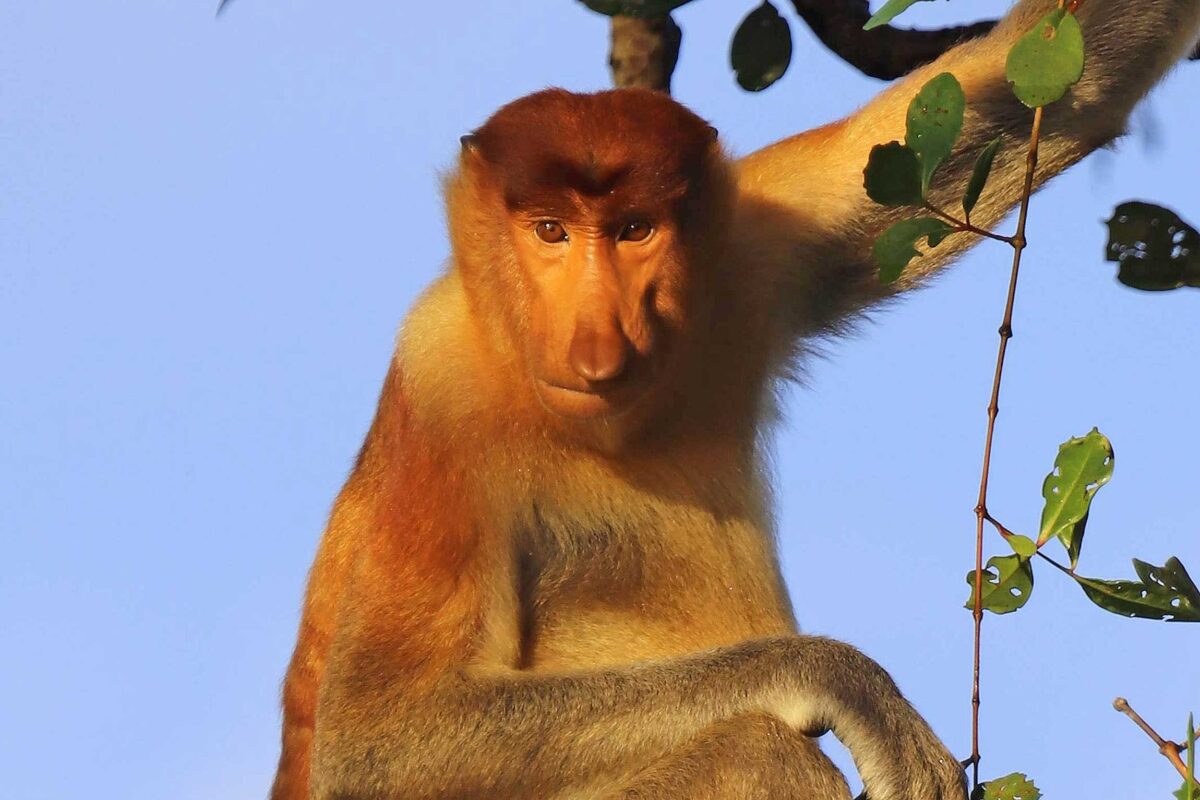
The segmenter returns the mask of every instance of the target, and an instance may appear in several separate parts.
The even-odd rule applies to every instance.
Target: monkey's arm
[[[961,139],[933,179],[931,202],[961,217],[960,200],[979,150],[997,135],[1005,140],[985,191],[970,220],[985,229],[996,224],[1019,200],[1033,113],[1017,101],[1003,75],[1006,57],[1013,44],[1057,4],[1052,0],[1021,0],[990,34],[956,48],[892,86],[857,113],[840,122],[787,139],[748,156],[739,163],[740,221],[750,230],[769,232],[754,247],[753,261],[767,272],[763,281],[786,308],[780,310],[791,335],[818,333],[834,328],[840,320],[890,294],[916,286],[980,238],[970,234],[957,234],[908,265],[902,278],[890,287],[880,285],[870,250],[876,239],[892,222],[927,212],[878,206],[864,194],[862,172],[872,145],[904,139],[906,108],[927,80],[947,70],[958,78],[968,99]],[[1085,41],[1086,63],[1082,78],[1062,100],[1045,108],[1037,176],[1038,184],[1122,133],[1132,107],[1193,44],[1200,28],[1200,0],[1083,0],[1078,13]]]
[[[767,711],[801,732],[831,729],[848,747],[874,800],[956,800],[963,797],[961,769],[879,666],[848,645],[815,637],[781,636],[679,658],[570,673],[531,673],[512,669],[516,644],[504,655],[488,641],[519,642],[519,611],[512,603],[512,544],[489,539],[485,515],[472,512],[468,498],[479,495],[457,479],[468,471],[431,447],[418,446],[410,429],[379,450],[404,454],[386,471],[377,514],[362,516],[358,557],[342,597],[317,700],[311,779],[313,800],[383,800],[456,797],[550,797],[572,788],[614,786],[711,724],[746,712]]]

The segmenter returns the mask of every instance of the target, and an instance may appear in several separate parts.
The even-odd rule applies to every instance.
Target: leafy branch
[[[1013,335],[1012,321],[1038,155],[1044,107],[1061,99],[1084,73],[1084,40],[1074,13],[1081,0],[1060,0],[1059,7],[1042,18],[1009,52],[1005,72],[1015,96],[1033,112],[1015,232],[1008,236],[973,225],[970,216],[986,185],[1001,142],[998,138],[981,149],[963,196],[961,218],[929,200],[930,185],[960,136],[966,101],[958,80],[950,72],[937,75],[923,86],[908,107],[905,143],[895,141],[873,147],[863,174],[867,195],[878,204],[922,209],[930,215],[901,220],[885,230],[872,248],[882,283],[897,281],[911,260],[955,233],[968,233],[1008,244],[1013,254],[989,401],[979,488],[976,504],[975,566],[966,576],[972,591],[966,605],[974,616],[971,757],[973,798],[1033,800],[1041,795],[1031,781],[1020,772],[982,784],[979,779],[980,747],[979,727],[981,638],[984,610],[1006,615],[1026,605],[1034,587],[1033,558],[1039,557],[1076,581],[1086,596],[1099,607],[1122,616],[1200,622],[1200,592],[1178,558],[1170,558],[1160,567],[1134,559],[1135,580],[1101,580],[1076,574],[1093,497],[1111,479],[1115,459],[1111,443],[1096,429],[1061,444],[1054,466],[1043,483],[1043,509],[1037,540],[1013,532],[993,516],[987,505],[991,462],[1007,346]],[[1200,285],[1200,234],[1171,212],[1146,203],[1127,203],[1118,208],[1109,224],[1108,259],[1120,263],[1119,281],[1138,288],[1157,290]],[[992,557],[984,564],[984,523],[992,524],[1013,552]],[[867,27],[882,25],[919,0],[889,0]],[[1061,564],[1041,551],[1053,539],[1066,549],[1069,565]]]

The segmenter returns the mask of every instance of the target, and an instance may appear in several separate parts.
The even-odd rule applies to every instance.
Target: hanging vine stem
[[[1026,244],[1025,232],[1029,205],[1037,163],[1043,108],[1038,106],[1034,112],[1032,128],[1026,160],[1026,169],[1019,210],[1016,232],[1008,241],[1014,252],[1004,315],[999,330],[1000,338],[987,414],[987,423],[979,493],[975,509],[976,521],[976,553],[974,579],[974,631],[972,687],[972,751],[969,761],[972,768],[972,788],[978,788],[980,759],[979,738],[980,684],[983,570],[983,542],[985,521],[992,519],[987,509],[987,496],[994,431],[999,409],[998,403],[1007,346],[1013,335],[1012,321],[1021,257]]]

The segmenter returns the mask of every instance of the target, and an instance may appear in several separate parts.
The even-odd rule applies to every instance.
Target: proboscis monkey
[[[1053,4],[1052,0],[1023,0],[990,34],[961,46],[891,87],[855,115],[732,161],[707,124],[667,96],[632,90],[583,95],[547,90],[506,105],[468,138],[445,186],[453,255],[449,268],[415,305],[404,324],[371,430],[334,510],[311,573],[298,642],[285,684],[283,747],[273,800],[423,800],[435,798],[846,798],[846,782],[809,736],[829,728],[850,750],[872,800],[962,800],[962,769],[880,666],[847,644],[798,634],[775,551],[760,437],[773,413],[772,387],[791,373],[805,339],[836,332],[843,321],[896,291],[913,288],[977,239],[959,233],[910,266],[900,283],[884,287],[875,275],[869,248],[899,213],[873,204],[864,193],[861,174],[871,145],[902,137],[906,106],[921,85],[943,70],[956,74],[970,103],[960,145],[935,180],[934,203],[948,207],[962,190],[978,150],[996,135],[1006,140],[973,222],[995,224],[1018,197],[1031,114],[1016,102],[1003,76],[1006,52]],[[1133,105],[1196,40],[1200,0],[1085,0],[1079,11],[1088,53],[1084,76],[1063,101],[1045,110],[1039,179],[1055,174],[1121,133]]]

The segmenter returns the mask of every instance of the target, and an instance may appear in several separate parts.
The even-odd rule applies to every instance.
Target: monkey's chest
[[[752,545],[739,541],[740,535],[721,540],[717,531],[694,531],[681,542],[664,529],[645,533],[600,526],[597,530],[537,540],[522,550],[519,560],[520,663],[526,669],[543,670],[600,666],[689,653],[759,637],[796,630],[768,536],[760,531],[752,532]]]

